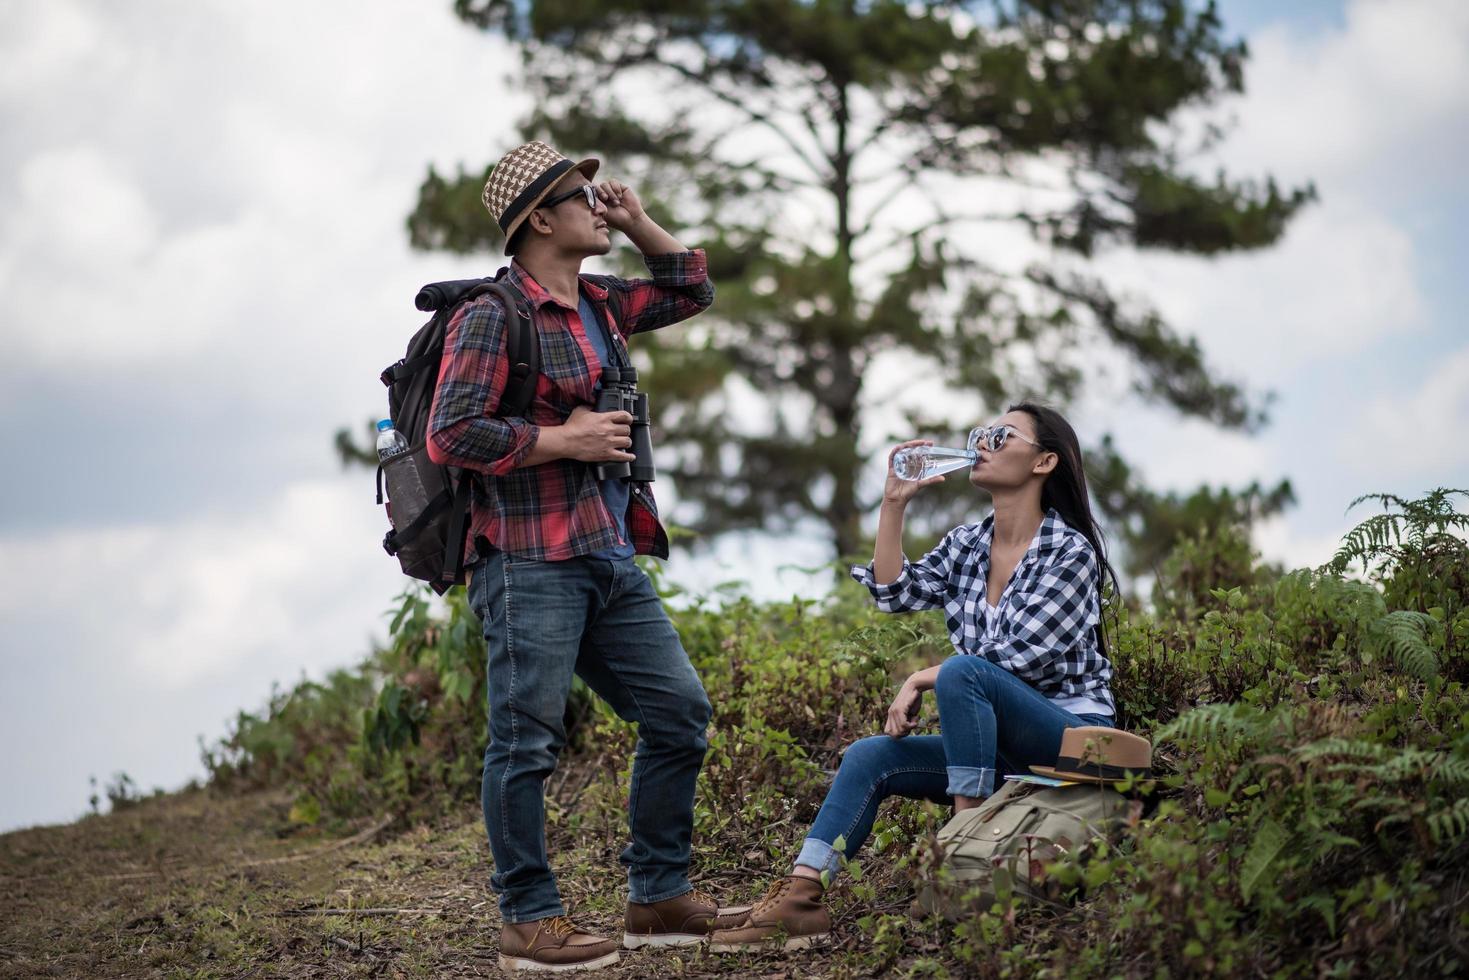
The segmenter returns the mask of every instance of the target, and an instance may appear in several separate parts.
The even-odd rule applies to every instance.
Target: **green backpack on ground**
[[[939,830],[935,864],[918,887],[914,911],[921,915],[939,914],[953,922],[990,907],[1006,892],[1018,900],[1059,901],[1062,887],[1046,875],[1046,865],[1075,853],[1092,841],[1110,837],[1139,816],[1142,804],[1103,784],[1081,784],[1059,787],[1044,787],[1020,781],[1010,781],[978,807],[958,813]]]

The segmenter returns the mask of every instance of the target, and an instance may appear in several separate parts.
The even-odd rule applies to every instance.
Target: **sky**
[[[216,740],[237,710],[258,710],[273,687],[358,662],[387,631],[384,615],[405,581],[378,546],[384,526],[366,470],[343,471],[330,448],[333,431],[379,414],[386,403],[377,376],[420,322],[410,299],[423,282],[485,273],[484,259],[411,253],[403,224],[427,167],[480,166],[511,146],[513,121],[526,107],[508,77],[518,63],[500,44],[458,23],[448,2],[314,2],[0,0],[0,453],[9,463],[0,484],[0,745],[0,829],[73,819],[86,810],[89,783],[125,770],[144,791],[200,777],[198,739]],[[1256,533],[1263,553],[1296,566],[1322,562],[1354,518],[1344,509],[1360,493],[1469,485],[1469,280],[1462,273],[1469,228],[1469,195],[1460,179],[1469,142],[1469,6],[1455,0],[1357,0],[1290,3],[1224,0],[1225,24],[1250,42],[1246,95],[1217,109],[1232,127],[1217,155],[1230,173],[1316,183],[1320,196],[1272,250],[1211,260],[1126,252],[1105,255],[1097,271],[1149,298],[1227,374],[1275,395],[1270,426],[1256,437],[1220,433],[1124,399],[1093,405],[1079,429],[1112,432],[1154,485],[1178,489],[1290,477],[1300,503]],[[820,539],[745,535],[669,565],[672,579],[698,591],[732,579],[771,599],[815,587],[795,568],[826,559]]]

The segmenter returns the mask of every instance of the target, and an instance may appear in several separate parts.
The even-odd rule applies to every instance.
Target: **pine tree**
[[[1196,341],[1175,331],[1143,301],[1117,295],[1086,266],[1103,249],[1124,246],[1208,255],[1272,245],[1314,189],[1196,174],[1189,161],[1220,134],[1186,137],[1180,116],[1243,89],[1244,43],[1226,38],[1216,9],[1180,0],[993,0],[981,3],[886,0],[455,0],[455,11],[468,25],[506,37],[519,51],[534,108],[518,127],[524,138],[544,138],[567,154],[593,154],[638,188],[660,222],[707,249],[719,296],[710,314],[643,342],[663,467],[688,505],[676,517],[705,533],[823,523],[838,555],[859,551],[862,515],[874,506],[884,445],[910,433],[961,432],[1025,394],[1064,408],[1092,381],[1098,351],[1120,351],[1133,388],[1149,400],[1226,428],[1251,429],[1265,420],[1258,398],[1210,370]],[[418,248],[499,254],[499,234],[478,201],[488,167],[444,175],[430,168],[407,226]],[[1009,266],[980,246],[1011,226],[1025,230],[1038,258]],[[971,494],[935,495],[917,526],[939,527],[974,507]],[[902,423],[877,420],[901,369],[925,397],[905,401]]]

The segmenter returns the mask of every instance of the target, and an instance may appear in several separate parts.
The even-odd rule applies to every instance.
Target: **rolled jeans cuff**
[[[828,843],[815,838],[807,837],[794,863],[798,865],[803,865],[834,876],[840,871],[840,854]]]
[[[981,768],[948,766],[946,770],[949,782],[946,792],[952,796],[963,796],[976,799],[987,797],[993,793],[995,770],[991,768]]]

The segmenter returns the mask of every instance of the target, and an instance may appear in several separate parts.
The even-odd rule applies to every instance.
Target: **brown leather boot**
[[[823,888],[818,881],[798,876],[787,876],[776,881],[751,911],[745,923],[739,927],[716,931],[711,935],[710,952],[731,952],[749,949],[778,948],[789,951],[822,945],[829,941],[831,920],[822,904]]]
[[[620,957],[615,941],[580,930],[565,916],[553,916],[529,922],[503,924],[501,931],[499,965],[505,971],[525,970],[554,972],[597,969],[616,964]]]
[[[751,911],[751,906],[719,907],[713,898],[695,890],[681,896],[654,903],[627,903],[623,947],[634,949],[646,946],[682,946],[700,943],[716,930],[740,925]]]

